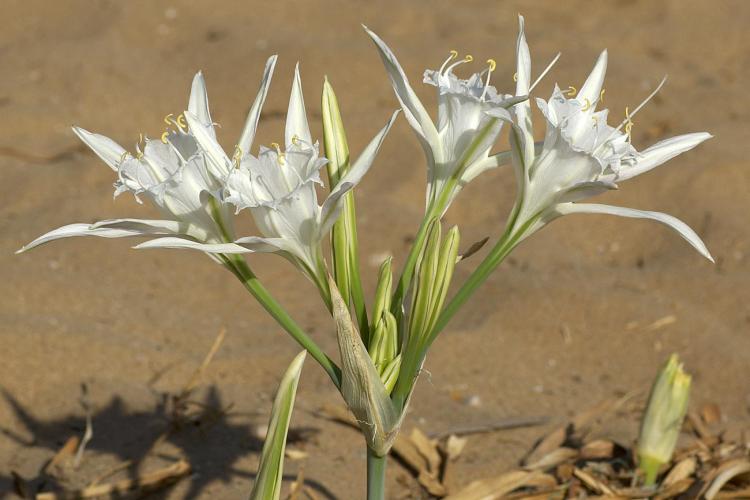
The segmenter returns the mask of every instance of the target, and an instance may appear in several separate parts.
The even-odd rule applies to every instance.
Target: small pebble
[[[466,406],[477,408],[475,407],[480,407],[482,403],[479,395],[472,395],[467,398],[465,402]]]

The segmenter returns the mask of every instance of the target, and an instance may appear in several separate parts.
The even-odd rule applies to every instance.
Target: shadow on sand
[[[251,453],[259,453],[264,441],[254,433],[248,415],[230,411],[231,405],[224,402],[217,387],[213,385],[208,387],[200,401],[185,397],[185,393],[177,396],[167,393],[158,393],[153,408],[147,411],[130,411],[121,397],[113,396],[105,407],[89,414],[94,435],[85,448],[83,459],[85,465],[86,453],[94,456],[113,455],[120,465],[118,473],[102,482],[125,476],[137,481],[139,477],[139,466],[147,459],[161,459],[167,463],[182,459],[187,460],[192,468],[192,474],[180,481],[189,481],[189,489],[183,498],[187,500],[197,498],[209,484],[220,481],[226,484],[239,477],[253,479],[256,472],[237,468],[237,461]],[[11,394],[3,389],[2,394],[26,432],[22,434],[6,428],[0,428],[0,432],[22,446],[50,450],[50,461],[72,435],[83,436],[87,426],[87,417],[83,415],[68,415],[52,420],[38,419]],[[41,468],[37,477],[21,479],[32,498],[39,492],[61,492],[70,487],[69,479],[59,467],[51,467],[49,462]],[[292,428],[289,432],[288,443],[301,443],[317,432],[316,428]],[[19,479],[8,476],[0,476],[0,493],[18,490]],[[325,486],[312,480],[305,480],[305,485],[323,498],[330,499],[335,498]],[[163,498],[166,490],[162,489],[149,498]],[[296,480],[292,475],[284,475],[284,481]],[[133,496],[144,497],[142,492]]]

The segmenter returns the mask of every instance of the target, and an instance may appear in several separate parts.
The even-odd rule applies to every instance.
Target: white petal
[[[607,50],[604,50],[600,55],[592,71],[578,93],[575,98],[582,103],[586,98],[593,105],[598,101],[605,77],[607,66]]]
[[[208,134],[215,139],[216,137],[210,114],[206,87],[202,72],[198,71],[193,80],[191,90],[188,107],[188,111],[195,115],[200,123],[206,128]]]
[[[397,97],[408,121],[421,138],[425,140],[429,146],[431,154],[435,156],[435,161],[440,161],[442,154],[438,132],[431,118],[410,85],[404,72],[392,51],[378,35],[364,27],[365,31],[371,37],[379,51],[381,58],[394,88]]]
[[[120,163],[126,151],[124,148],[108,137],[101,135],[92,133],[79,127],[72,127],[75,134],[102,159],[108,165],[116,172]]]
[[[289,251],[290,246],[286,240],[282,238],[272,238],[250,237],[243,237],[236,240],[233,242],[253,252],[272,253],[283,251]]]
[[[313,143],[307,120],[299,70],[299,63],[297,63],[291,92],[288,111],[286,119],[285,140],[285,146],[288,147],[294,143],[294,138],[299,139],[309,145]]]
[[[529,91],[531,74],[531,61],[529,48],[525,37],[524,28],[524,16],[518,15],[519,25],[519,32],[517,40],[516,55],[517,59],[516,92],[516,96],[528,95]]]
[[[530,103],[527,99],[514,107],[516,117],[517,129],[520,133],[517,138],[520,146],[521,157],[526,169],[534,161],[534,145]],[[529,92],[531,73],[531,61],[529,48],[525,37],[524,28],[524,17],[519,15],[519,33],[517,41],[517,71],[516,96],[528,96]]]
[[[278,57],[274,55],[269,57],[266,63],[262,81],[257,95],[249,111],[238,145],[243,155],[249,154],[252,146],[261,112],[271,81],[275,65]]]
[[[210,133],[208,128],[204,126],[196,115],[187,110],[184,114],[188,123],[191,132],[200,146],[206,154],[208,161],[210,170],[217,179],[224,179],[231,170],[231,162],[222,148],[217,141],[214,135]]]
[[[64,238],[84,236],[95,236],[107,238],[114,238],[134,236],[141,236],[149,234],[154,234],[142,230],[130,228],[109,228],[103,227],[93,228],[91,224],[85,223],[75,223],[58,228],[43,235],[37,238],[17,251],[16,253],[21,253],[48,242]]]
[[[180,222],[172,220],[156,220],[134,219],[114,219],[112,220],[105,220],[94,223],[90,225],[91,229],[107,228],[112,229],[121,229],[137,231],[143,234],[181,234]]]
[[[664,140],[646,149],[638,154],[636,163],[634,166],[622,169],[617,179],[624,180],[634,177],[650,170],[662,164],[676,156],[693,148],[704,141],[712,137],[709,133],[702,132],[682,135]]]
[[[322,206],[319,218],[318,237],[320,238],[328,233],[338,217],[342,206],[343,199],[343,195],[358,184],[371,166],[386,136],[398,115],[399,111],[395,111],[387,123],[371,141],[348,171],[341,179],[338,184],[334,187]]]
[[[466,185],[483,172],[506,164],[510,162],[512,156],[510,150],[493,155],[474,163],[468,167],[466,169],[461,176],[460,181],[460,185]]]
[[[702,255],[713,262],[714,261],[707,248],[700,238],[688,225],[676,218],[664,213],[640,210],[629,208],[598,204],[589,204],[567,203],[556,206],[556,212],[561,215],[576,213],[608,214],[613,215],[632,218],[636,218],[651,219],[666,225],[675,231],[696,249]]]
[[[220,243],[216,244],[202,243],[188,239],[176,237],[163,237],[150,240],[135,246],[134,249],[168,248],[177,249],[194,249],[209,253],[221,253],[230,254],[249,253],[253,251],[233,243]]]

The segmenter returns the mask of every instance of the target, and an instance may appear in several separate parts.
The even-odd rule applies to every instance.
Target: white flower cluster
[[[250,150],[276,62],[274,55],[267,62],[262,82],[235,151],[229,156],[218,143],[210,114],[203,76],[199,72],[193,80],[188,109],[176,118],[169,115],[164,121],[171,127],[158,139],[143,139],[132,154],[109,138],[75,127],[74,132],[117,173],[115,196],[127,191],[152,201],[165,216],[160,220],[120,219],[72,224],[53,230],[23,247],[20,252],[56,239],[74,236],[98,236],[102,237],[147,236],[153,237],[135,248],[192,248],[212,254],[275,252],[287,257],[317,283],[326,282],[320,244],[340,213],[345,193],[355,187],[370,167],[395,117],[395,113],[343,178],[331,190],[322,206],[318,204],[315,184],[321,184],[319,170],[326,162],[308,128],[298,66],[295,71],[287,117],[284,145],[261,148],[256,156]],[[617,128],[607,125],[608,110],[596,111],[601,101],[608,54],[604,51],[578,93],[556,89],[549,100],[535,99],[546,120],[546,133],[541,147],[534,144],[529,95],[536,83],[531,84],[531,62],[521,16],[517,50],[516,90],[513,95],[500,93],[489,82],[497,63],[490,59],[485,70],[462,80],[453,73],[458,66],[472,62],[471,55],[460,59],[454,50],[438,71],[426,70],[423,82],[437,87],[439,105],[436,125],[416,95],[392,51],[374,32],[365,29],[377,46],[405,116],[422,143],[427,159],[427,213],[440,218],[465,184],[483,172],[511,160],[519,185],[515,208],[508,221],[520,241],[560,215],[572,213],[605,213],[658,220],[674,229],[705,256],[711,258],[700,238],[686,225],[670,215],[605,205],[578,203],[585,198],[617,187],[616,183],[644,173],[711,137],[708,133],[694,133],[671,138],[639,152],[630,143],[631,118],[644,103],[629,114]],[[249,210],[262,236],[236,237],[233,227],[232,211]],[[511,124],[511,151],[490,155],[505,122]]]

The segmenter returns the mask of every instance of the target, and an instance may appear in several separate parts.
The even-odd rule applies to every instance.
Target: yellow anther
[[[458,51],[454,50],[450,50],[450,59],[448,60],[453,60],[457,58],[458,56]]]
[[[142,151],[138,150],[136,154],[136,158],[139,159],[139,160],[143,158],[144,154]]]
[[[472,62],[474,59],[472,55],[468,54],[463,59],[467,62]]]
[[[599,98],[599,102],[604,102],[604,98],[605,90],[607,90],[603,88],[600,93]]]
[[[138,144],[142,144],[144,141],[144,137],[143,133],[139,133],[139,139]]]
[[[177,118],[176,122],[179,127],[184,130],[187,130],[188,127],[185,119],[184,114],[180,114]]]
[[[577,93],[578,92],[576,88],[572,86],[569,86],[567,90],[562,93],[570,97],[574,97]]]
[[[167,144],[168,143],[167,138],[169,134],[169,130],[166,130],[161,136],[161,142],[165,144]]]
[[[489,59],[486,61],[489,66],[489,71],[491,72],[495,70],[496,68],[496,61],[493,59]]]
[[[242,149],[238,146],[240,145],[235,145],[233,154],[232,159],[238,168],[239,164],[242,157]]]
[[[297,135],[295,133],[292,138],[291,140],[294,145],[299,145],[299,139]]]
[[[516,82],[518,81],[518,74],[517,72],[513,74],[513,81]]]
[[[124,162],[126,158],[129,154],[126,150],[120,157],[119,162],[120,164]]]
[[[587,111],[591,108],[591,104],[588,98],[584,98],[584,105],[581,110],[582,111]]]
[[[279,164],[279,165],[283,165],[285,162],[285,154],[281,152],[281,150],[279,144],[275,142],[274,141],[271,145],[276,151],[278,156],[277,160]]]
[[[173,118],[173,113],[169,113],[171,114],[166,115],[163,120],[165,124],[170,125],[172,124]]]
[[[634,124],[632,121],[630,121],[625,124],[625,132],[629,139],[632,137],[632,128]]]
[[[629,140],[632,136],[632,129],[634,125],[634,122],[632,121],[628,107],[625,108],[625,112],[626,122],[624,128],[625,132]]]

